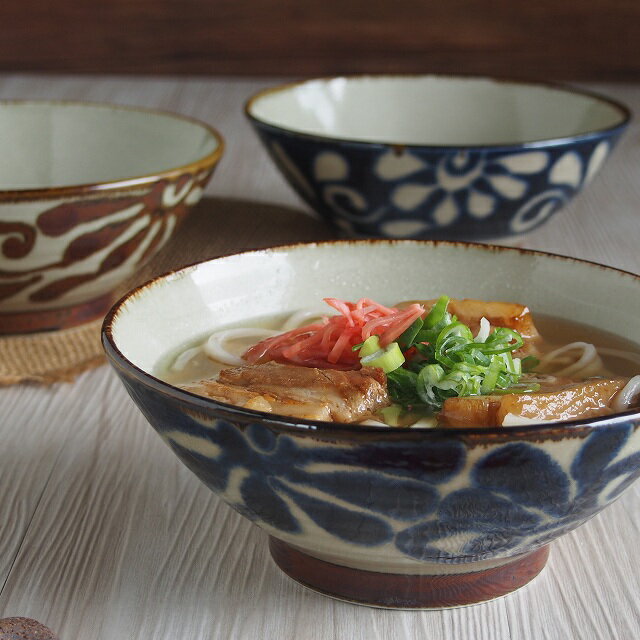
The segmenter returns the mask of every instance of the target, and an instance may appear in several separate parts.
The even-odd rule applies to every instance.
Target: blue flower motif
[[[435,485],[446,483],[463,470],[466,459],[465,447],[462,443],[454,440],[435,440],[425,436],[422,440],[415,439],[411,441],[389,442],[384,441],[352,447],[339,448],[330,452],[332,459],[336,464],[347,465],[393,476],[402,476],[412,478],[419,477],[420,481]]]
[[[390,519],[410,521],[422,518],[435,510],[440,498],[435,486],[454,476],[464,464],[464,449],[462,445],[437,443],[430,448],[420,443],[416,446],[382,442],[345,448],[321,444],[311,447],[300,446],[294,437],[273,431],[257,423],[243,427],[221,420],[206,424],[188,414],[187,407],[174,400],[162,402],[141,388],[136,388],[137,399],[149,419],[184,463],[211,489],[224,494],[228,489],[232,474],[240,472],[239,501],[232,501],[232,506],[252,520],[291,534],[302,532],[302,526],[291,508],[291,502],[318,525],[339,539],[365,546],[379,545],[392,540],[394,535]],[[421,480],[414,479],[416,468],[420,471]],[[325,470],[327,465],[338,466],[338,470]]]
[[[617,497],[640,476],[640,453],[633,453],[621,459],[616,458],[634,431],[629,424],[594,432],[587,437],[573,460],[569,472],[576,485],[572,493],[569,474],[541,448],[531,444],[520,442],[497,447],[483,457],[474,465],[471,476],[474,487],[455,490],[442,498],[435,516],[409,527],[397,533],[395,544],[402,552],[417,559],[438,562],[460,562],[490,558],[500,553],[516,553],[537,548],[574,529],[600,511],[604,505]]]
[[[317,498],[312,495],[296,490],[284,483],[278,483],[281,489],[289,495],[296,503],[315,523],[341,540],[365,546],[372,546],[385,543],[393,538],[393,530],[389,523],[384,519],[369,514],[365,511],[355,510],[340,506],[329,500]]]
[[[498,493],[510,499],[518,505],[535,508],[555,516],[560,516],[566,513],[569,505],[569,479],[560,465],[556,462],[542,449],[529,444],[520,442],[503,446],[491,452],[477,463],[472,474],[473,481],[478,488]]]
[[[467,446],[455,438],[413,434],[403,439],[363,439],[361,443],[324,440],[314,433],[285,433],[258,423],[234,423],[201,414],[186,402],[159,394],[126,377],[123,382],[146,416],[179,457],[206,485],[224,497],[234,508],[253,521],[289,535],[305,535],[304,517],[339,540],[363,547],[375,547],[392,542],[401,553],[417,560],[456,563],[524,552],[543,545],[590,518],[640,476],[640,453],[631,446],[627,455],[623,454],[635,430],[629,423],[593,431],[584,438],[572,460],[560,463],[552,454],[562,443],[540,444],[522,441],[494,444],[468,467]]]
[[[491,532],[497,529],[506,532],[520,532],[533,529],[540,521],[540,517],[512,501],[490,492],[475,488],[468,488],[452,492],[442,500],[438,512],[439,520],[446,523],[461,522],[470,523],[471,530],[479,532]]]
[[[300,485],[311,486],[350,504],[399,520],[416,520],[434,511],[439,501],[439,495],[436,489],[426,483],[408,479],[394,478],[377,473],[364,471],[360,472],[350,470],[323,473],[317,472],[310,474],[296,473],[295,477]]]
[[[419,171],[412,171],[409,178],[399,181],[391,195],[391,201],[400,211],[411,212],[421,208],[431,211],[431,220],[436,227],[445,227],[455,222],[461,214],[465,214],[477,219],[482,219],[492,215],[496,211],[501,200],[518,200],[524,197],[529,189],[529,183],[523,176],[541,171],[548,166],[548,155],[540,150],[505,156],[496,156],[485,151],[466,152],[453,152],[441,158],[436,158],[434,163],[424,163]],[[389,158],[382,157],[378,163],[378,173],[381,165],[385,167],[382,176],[389,171]],[[394,180],[401,178],[395,173]]]
[[[625,444],[631,434],[631,427],[626,425],[595,432],[588,438],[571,464],[571,474],[578,484],[581,495],[602,476],[609,463]]]

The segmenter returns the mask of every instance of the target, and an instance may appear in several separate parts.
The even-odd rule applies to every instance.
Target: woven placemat
[[[100,343],[100,330],[102,321],[98,320],[84,325],[56,332],[29,334],[0,338],[0,384],[5,386],[22,382],[33,382],[45,384],[61,381],[72,381],[79,373],[104,363],[104,358]]]
[[[300,211],[267,204],[236,200],[205,198],[196,208],[168,244],[134,279],[124,285],[123,292],[159,274],[198,261],[239,251],[283,244],[326,240],[333,237],[328,228],[320,221]],[[26,382],[42,384],[74,380],[80,373],[105,363],[100,337],[101,319],[84,325],[60,331],[0,337],[0,386]]]

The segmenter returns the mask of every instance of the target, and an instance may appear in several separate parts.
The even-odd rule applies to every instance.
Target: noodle
[[[581,342],[573,342],[547,353],[541,357],[537,370],[546,373],[552,373],[557,376],[568,376],[587,377],[601,373],[604,367],[602,362],[594,345],[589,343]],[[578,358],[566,366],[562,367],[562,365],[571,360],[565,356],[573,351],[578,351],[580,354]],[[561,366],[560,369],[553,370],[553,364]]]
[[[293,313],[282,325],[282,333],[301,326],[309,320],[314,319],[319,319],[323,318],[325,314],[308,310],[301,310]]]
[[[191,359],[201,351],[201,347],[199,346],[188,349],[177,356],[171,366],[171,371],[183,371]]]
[[[616,396],[611,406],[616,411],[622,411],[628,409],[634,400],[640,393],[640,375],[633,376],[626,385]]]
[[[224,345],[227,341],[243,338],[250,338],[261,339],[276,335],[281,332],[273,330],[256,328],[235,328],[220,331],[211,335],[204,345],[204,351],[209,357],[231,366],[241,366],[246,363],[240,356],[228,350]]]

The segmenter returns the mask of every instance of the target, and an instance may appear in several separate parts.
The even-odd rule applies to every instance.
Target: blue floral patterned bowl
[[[443,607],[469,604],[504,595],[528,582],[544,567],[550,541],[580,525],[613,501],[640,475],[640,411],[632,410],[618,415],[571,422],[522,427],[443,429],[368,427],[284,418],[215,402],[164,383],[158,374],[162,361],[218,327],[299,308],[321,308],[325,295],[351,299],[368,296],[387,304],[410,298],[432,298],[444,292],[456,297],[521,301],[534,312],[583,320],[629,340],[637,339],[637,324],[628,319],[640,317],[640,277],[595,264],[547,254],[473,244],[372,240],[300,245],[243,253],[209,261],[160,277],[130,293],[109,312],[103,328],[103,344],[112,366],[147,419],[188,468],[220,497],[270,535],[273,558],[287,574],[318,591],[355,602],[398,608]]]
[[[422,76],[363,76],[311,80],[261,91],[246,103],[245,112],[274,161],[298,194],[339,232],[348,237],[455,239],[472,240],[504,237],[524,233],[544,223],[595,176],[629,122],[628,108],[604,97],[559,86],[499,81],[485,78]]]

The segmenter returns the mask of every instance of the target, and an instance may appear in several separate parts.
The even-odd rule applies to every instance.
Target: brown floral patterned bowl
[[[161,111],[102,104],[41,101],[0,101],[0,137],[3,141],[3,152],[0,156],[0,334],[25,333],[66,328],[103,316],[111,305],[117,288],[145,264],[170,238],[191,207],[197,203],[223,152],[223,139],[212,127],[192,119]]]

